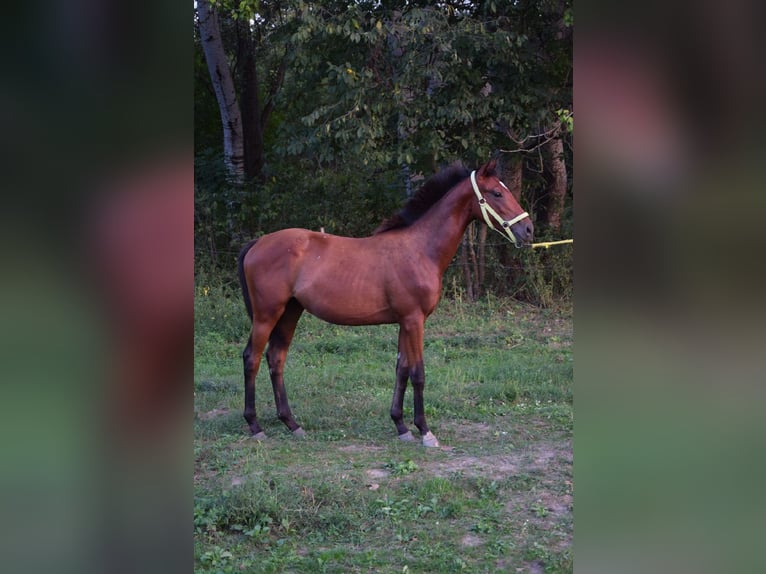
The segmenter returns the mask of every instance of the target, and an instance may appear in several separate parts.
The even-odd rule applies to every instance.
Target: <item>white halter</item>
[[[470,177],[473,189],[477,197],[479,203],[483,218],[489,228],[494,230],[509,238],[516,247],[520,247],[519,242],[511,230],[511,226],[523,219],[530,216],[526,211],[508,221],[504,220],[486,201],[479,189],[475,179],[476,170],[471,172]],[[489,217],[491,215],[502,227],[502,229],[496,228]]]

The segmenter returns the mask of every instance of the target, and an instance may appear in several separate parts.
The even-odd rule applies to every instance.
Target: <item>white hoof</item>
[[[439,443],[435,436],[429,431],[422,437],[422,442],[423,446],[428,447],[440,447]]]
[[[408,432],[399,435],[399,440],[406,442],[411,442],[415,440],[414,436],[412,435],[411,431],[406,431]]]
[[[258,433],[253,435],[252,434],[250,438],[260,442],[266,440],[267,437],[266,434],[262,431]]]
[[[299,427],[293,431],[292,432],[293,436],[302,438],[306,436],[306,432],[300,427]]]

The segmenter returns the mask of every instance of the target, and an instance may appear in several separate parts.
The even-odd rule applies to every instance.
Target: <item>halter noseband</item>
[[[508,237],[517,248],[520,247],[519,242],[511,230],[511,226],[523,219],[530,216],[526,211],[508,221],[504,220],[486,201],[479,190],[475,176],[476,172],[475,170],[470,173],[471,184],[478,200],[483,218],[489,228],[494,230]],[[502,230],[495,227],[490,218],[490,214],[502,227]]]

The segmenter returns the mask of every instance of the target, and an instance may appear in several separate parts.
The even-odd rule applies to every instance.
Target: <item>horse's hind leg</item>
[[[266,438],[256,418],[255,401],[255,381],[259,368],[263,352],[268,336],[270,326],[254,321],[250,338],[243,352],[245,394],[244,399],[244,417],[249,427],[253,437],[260,440]]]
[[[290,409],[283,378],[285,359],[298,322],[304,309],[297,300],[291,299],[288,303],[283,314],[272,331],[269,338],[269,345],[266,354],[274,395],[278,418],[283,422],[294,435],[302,437],[305,433],[295,420]]]

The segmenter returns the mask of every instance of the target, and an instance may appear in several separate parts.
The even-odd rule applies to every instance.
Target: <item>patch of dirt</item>
[[[498,480],[519,472],[520,466],[516,456],[499,456],[493,455],[484,457],[464,456],[457,456],[448,460],[431,462],[425,465],[434,476],[445,477],[451,474],[458,473],[473,477],[483,477]]]
[[[390,475],[390,471],[381,469],[370,469],[366,471],[367,476],[371,479],[377,480],[388,477]]]
[[[501,559],[495,562],[495,572],[510,572],[514,571],[518,574],[526,573],[527,574],[544,574],[545,570],[543,566],[539,562],[525,563],[525,567],[517,567],[514,569],[510,560],[505,559]]]
[[[571,447],[571,441],[566,440],[560,442],[542,441],[530,444],[513,452],[500,455],[474,456],[456,454],[446,459],[431,461],[425,465],[434,475],[443,477],[458,472],[467,476],[487,478],[493,480],[499,480],[515,474],[544,474],[553,466],[567,466],[571,469],[572,460]],[[448,450],[444,448],[448,452],[454,452],[454,448]]]
[[[562,516],[572,511],[573,497],[569,494],[556,495],[550,492],[544,491],[539,497],[540,501],[546,509],[555,515]]]
[[[498,446],[487,449],[498,454],[469,454],[454,440],[455,446],[440,448],[440,456],[431,460],[419,461],[420,468],[436,476],[447,477],[455,472],[467,477],[503,482],[504,499],[502,503],[507,517],[517,523],[534,525],[536,532],[559,532],[549,543],[551,551],[563,552],[571,547],[571,535],[562,534],[571,531],[573,519],[572,467],[573,462],[571,437],[562,436],[558,438],[545,431],[545,422],[527,421],[531,432],[513,449],[502,449],[502,435],[498,436],[497,429],[487,424],[461,423],[460,433],[467,433],[471,440],[488,441]],[[511,564],[500,560],[496,565],[497,571],[512,572],[540,573],[545,571],[545,565],[538,561]],[[483,543],[480,537],[472,533],[466,533],[461,539],[461,545],[466,548],[477,546]]]
[[[484,542],[481,538],[473,534],[467,534],[462,537],[461,541],[461,545],[465,547],[474,547],[482,545]]]
[[[486,423],[477,422],[459,421],[442,421],[441,426],[456,434],[464,434],[473,438],[474,440],[487,438],[493,435],[495,430],[492,426]]]
[[[381,446],[376,446],[357,444],[352,444],[344,446],[337,448],[338,451],[353,453],[362,453],[382,451],[386,448]]]
[[[201,420],[209,420],[221,416],[229,414],[230,410],[229,408],[218,408],[210,410],[204,413],[198,413],[197,417]]]

